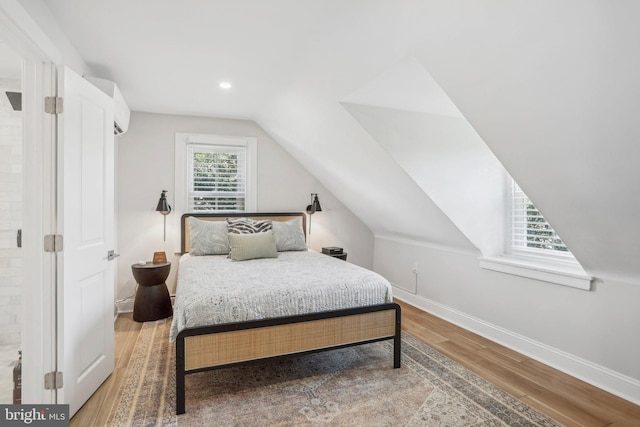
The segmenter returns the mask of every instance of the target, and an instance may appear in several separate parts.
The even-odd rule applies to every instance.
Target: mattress
[[[185,254],[180,259],[173,320],[169,340],[173,343],[181,329],[297,315],[388,303],[392,301],[392,289],[390,283],[378,274],[353,264],[311,251],[279,252],[278,258],[260,259],[237,262],[231,261],[226,255],[206,256],[192,256]]]

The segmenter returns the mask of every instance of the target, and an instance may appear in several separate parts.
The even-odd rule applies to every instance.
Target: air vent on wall
[[[8,91],[7,90],[6,95],[14,111],[22,111],[22,94],[19,92],[12,92]]]

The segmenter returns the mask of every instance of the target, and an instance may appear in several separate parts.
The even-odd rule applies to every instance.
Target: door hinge
[[[45,101],[44,105],[45,113],[52,114],[59,114],[63,112],[63,97],[45,97]]]
[[[45,390],[50,390],[61,389],[63,386],[63,372],[50,372],[45,374],[44,379],[44,384]]]
[[[44,235],[44,252],[62,252],[63,248],[63,235]]]

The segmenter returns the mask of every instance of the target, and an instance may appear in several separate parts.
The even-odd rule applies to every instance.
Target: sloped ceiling
[[[392,66],[368,82],[363,81],[364,85],[353,93],[348,95],[342,99],[343,104],[359,104],[395,110],[410,111],[457,118],[463,118],[462,114],[448,96],[415,58],[410,58]]]
[[[505,235],[506,171],[444,92],[416,59],[410,58],[387,70],[355,93],[346,97],[342,104],[369,134],[375,139],[479,250],[486,256],[500,255],[503,251]]]
[[[467,191],[487,197],[462,199],[490,218],[493,189],[488,188],[497,178],[496,158],[539,207],[589,273],[640,282],[640,223],[634,218],[640,207],[640,181],[636,165],[640,152],[640,105],[639,4],[631,0],[542,0],[467,0],[301,1],[297,0],[249,1],[192,0],[188,2],[53,0],[46,3],[73,44],[98,76],[116,81],[133,110],[179,114],[247,118],[257,121],[379,236],[390,234],[466,250],[492,251],[469,217],[463,215],[443,189],[464,188],[473,174],[463,173],[478,155],[482,164],[474,173],[486,172],[483,190]],[[220,80],[231,80],[234,89],[225,93],[216,88]],[[451,172],[436,182],[445,155]],[[396,89],[391,75],[404,80]],[[438,129],[440,137],[422,138]]]

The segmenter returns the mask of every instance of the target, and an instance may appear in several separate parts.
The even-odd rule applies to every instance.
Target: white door
[[[63,372],[63,387],[58,392],[58,403],[70,403],[70,415],[74,414],[113,371],[114,365],[114,280],[115,262],[108,260],[108,251],[114,248],[114,161],[113,100],[80,76],[66,67],[58,72],[58,93],[63,99],[63,112],[58,115],[58,197],[59,233],[63,236],[61,270],[58,278],[58,370]]]

